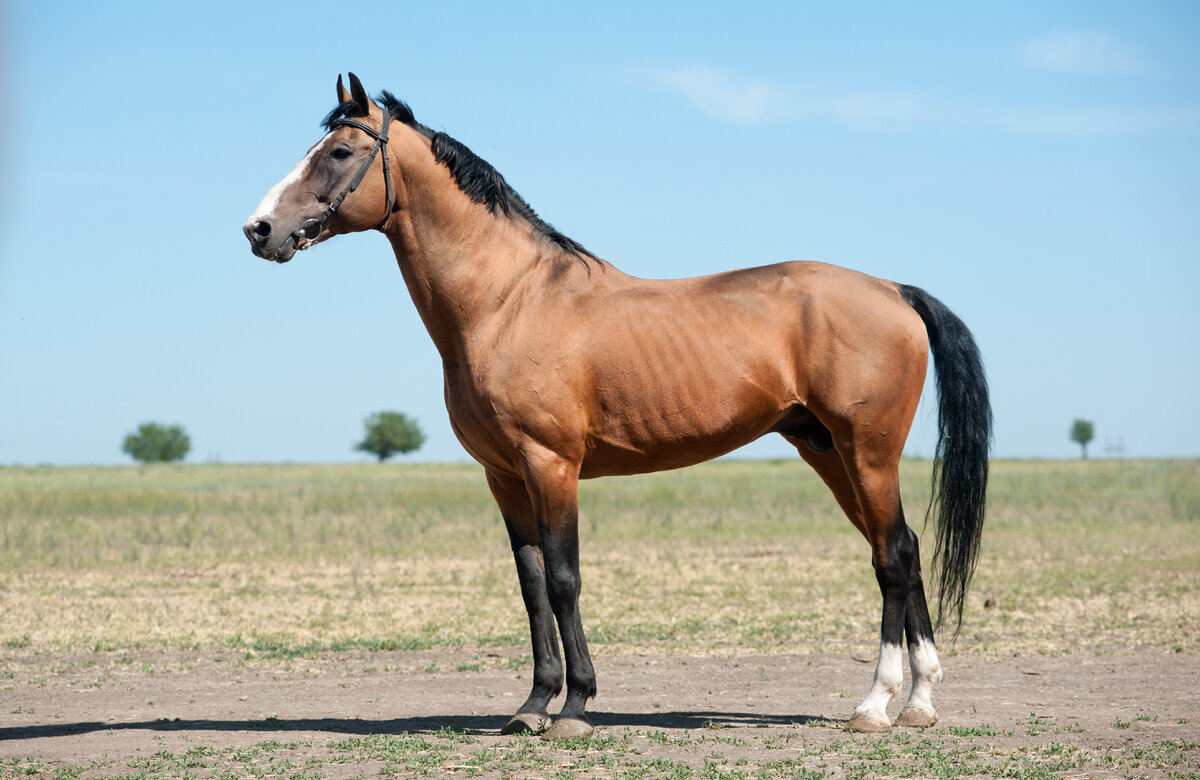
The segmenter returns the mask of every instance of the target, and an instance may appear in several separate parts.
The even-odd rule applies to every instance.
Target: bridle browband
[[[328,220],[340,206],[345,198],[358,187],[379,152],[383,150],[383,169],[385,181],[387,202],[385,213],[382,219],[375,229],[382,229],[391,215],[394,199],[390,170],[389,156],[386,150],[389,126],[391,119],[390,112],[385,109],[382,114],[382,126],[379,132],[367,125],[354,119],[340,118],[329,123],[330,130],[336,127],[343,126],[357,128],[377,140],[367,158],[349,183],[318,218],[306,220],[293,234],[293,239],[298,242],[303,239],[313,240],[319,236]]]

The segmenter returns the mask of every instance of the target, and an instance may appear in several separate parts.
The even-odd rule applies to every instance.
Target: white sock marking
[[[931,700],[932,685],[943,681],[943,672],[935,646],[932,641],[922,640],[909,646],[909,658],[912,677],[912,687],[906,706],[928,711],[934,712]]]
[[[883,721],[889,721],[886,709],[891,700],[900,692],[903,681],[903,649],[898,645],[881,642],[879,655],[873,684],[865,700],[856,708],[856,712]]]

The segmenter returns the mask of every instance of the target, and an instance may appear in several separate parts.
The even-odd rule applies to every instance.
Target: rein
[[[356,120],[344,118],[337,119],[330,123],[330,129],[340,126],[346,126],[359,129],[377,140],[366,160],[349,183],[318,218],[306,220],[293,234],[293,239],[297,242],[304,239],[312,240],[319,236],[328,220],[340,206],[345,198],[358,187],[380,150],[384,149],[383,160],[383,169],[386,189],[387,203],[384,216],[375,229],[382,229],[391,215],[394,197],[390,172],[390,163],[386,148],[391,117],[389,111],[384,110],[381,131],[377,132],[369,126]]]

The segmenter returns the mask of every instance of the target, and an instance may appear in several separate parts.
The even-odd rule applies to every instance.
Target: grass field
[[[595,778],[1167,777],[1200,778],[1195,705],[1169,687],[1169,718],[1124,688],[1094,693],[1090,710],[1052,707],[1045,685],[1067,686],[1052,701],[1071,701],[1069,656],[1094,669],[1097,658],[1129,658],[1161,669],[1200,654],[1200,462],[1192,461],[994,462],[980,565],[958,642],[941,641],[942,653],[997,679],[1033,680],[1040,712],[996,710],[978,725],[850,736],[836,720],[762,721],[755,726],[685,725],[702,703],[659,719],[652,701],[635,727],[618,720],[591,739],[549,746],[532,739],[501,738],[487,718],[459,728],[398,728],[388,718],[320,721],[224,720],[203,706],[194,727],[155,724],[155,698],[180,689],[175,707],[209,694],[226,702],[233,686],[264,698],[328,680],[323,694],[299,712],[322,712],[348,684],[393,691],[412,705],[416,687],[524,694],[529,666],[527,629],[507,539],[479,468],[472,465],[208,465],[94,468],[0,468],[0,734],[26,734],[0,749],[0,777],[288,777],[433,776]],[[814,474],[800,463],[723,461],[677,472],[585,483],[581,489],[584,622],[594,650],[614,677],[621,660],[690,671],[702,656],[730,656],[718,677],[772,655],[871,659],[878,636],[879,598],[865,545]],[[930,464],[911,459],[901,474],[910,525],[921,531]],[[865,662],[859,679],[820,695],[837,698],[799,711],[848,713],[870,679]],[[70,722],[83,702],[119,727]],[[745,689],[773,686],[765,673],[741,672]],[[1030,657],[1041,657],[1051,676],[1031,667]],[[379,694],[348,698],[368,708]],[[1078,672],[1096,692],[1095,672]]]
[[[473,465],[215,465],[89,468],[0,468],[0,644],[59,652],[95,648],[187,648],[242,645],[288,652],[356,643],[366,646],[427,648],[472,644],[524,646],[526,625],[506,536],[479,469]],[[586,482],[581,487],[583,610],[591,641],[610,652],[681,654],[874,651],[880,605],[866,546],[814,474],[800,463],[724,461],[664,474]],[[1155,646],[1186,653],[1200,652],[1200,463],[1193,461],[1083,461],[994,463],[981,560],[959,642],[943,651],[979,655],[1100,651]],[[928,495],[928,462],[910,460],[901,475],[910,524],[920,531]]]

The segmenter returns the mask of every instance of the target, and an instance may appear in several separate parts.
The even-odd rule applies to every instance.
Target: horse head
[[[387,144],[391,115],[370,99],[358,78],[351,72],[349,92],[345,88],[339,75],[337,83],[338,105],[325,120],[326,134],[284,178],[270,189],[243,228],[255,255],[281,263],[286,262],[297,252],[339,234],[384,227],[391,214],[394,201]]]

